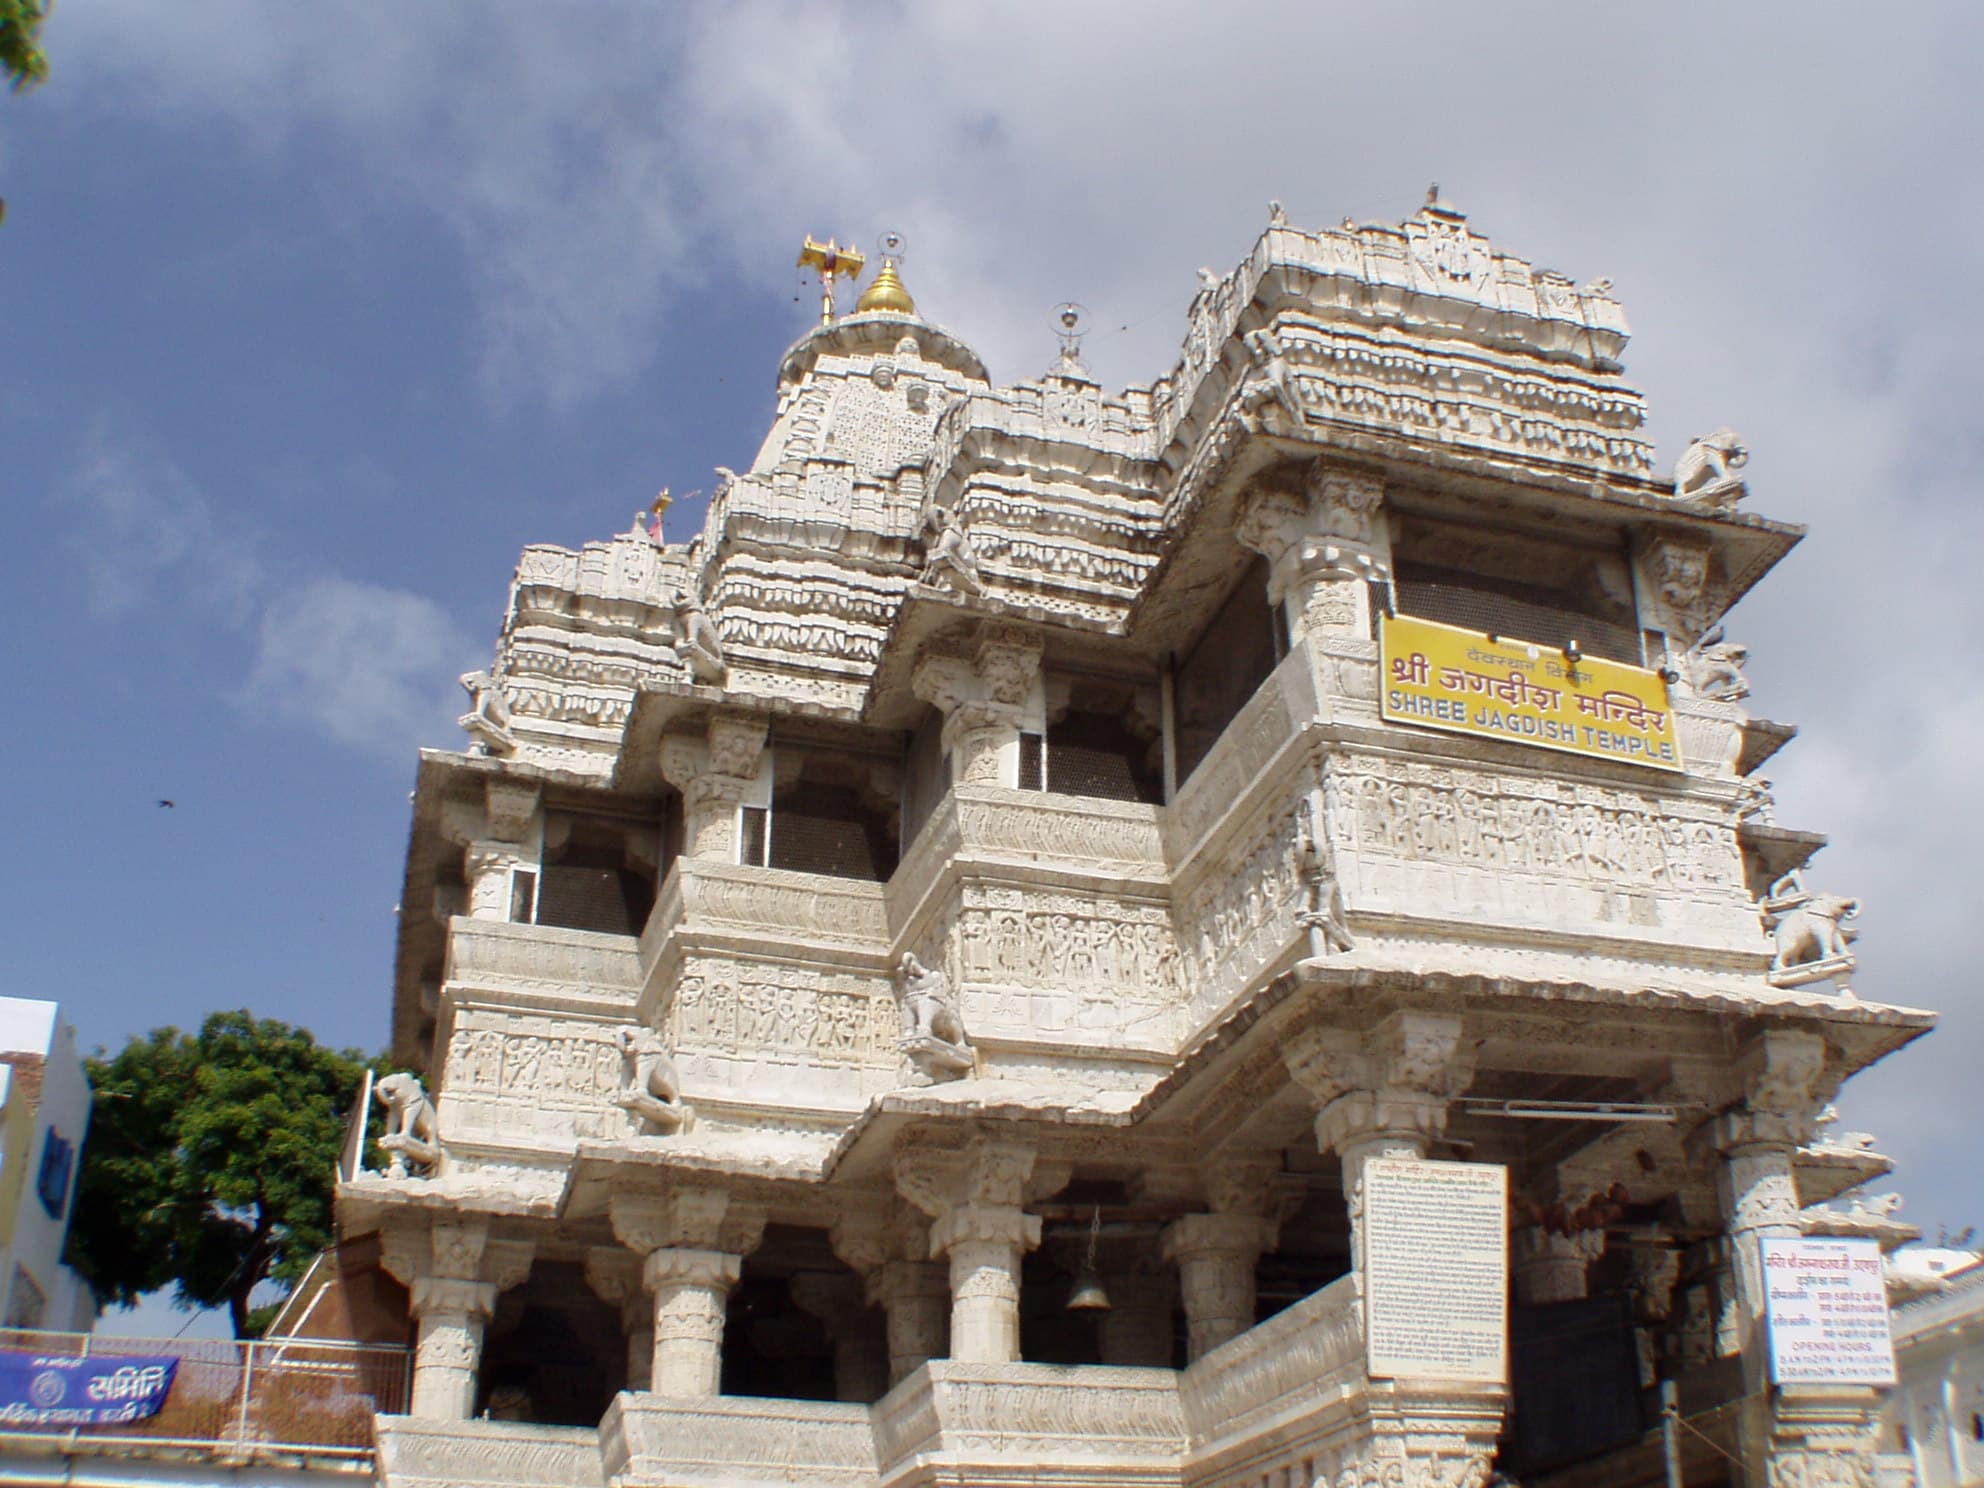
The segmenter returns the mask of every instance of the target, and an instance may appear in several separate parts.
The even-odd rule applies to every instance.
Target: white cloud
[[[88,608],[99,619],[119,618],[143,603],[179,603],[199,608],[216,607],[233,618],[245,617],[264,581],[264,570],[253,541],[221,521],[199,486],[155,441],[119,421],[100,416],[92,425],[75,466],[59,494],[79,518],[70,540],[79,559]]]
[[[426,597],[329,573],[297,573],[262,555],[274,549],[253,532],[224,522],[201,486],[154,438],[126,421],[98,417],[60,494],[77,520],[68,537],[79,558],[86,604],[93,618],[108,622],[178,613],[255,633],[256,653],[251,673],[230,700],[250,714],[312,729],[343,745],[402,761],[421,742],[452,737],[454,678],[476,650],[454,618]]]
[[[305,725],[343,744],[400,762],[423,739],[443,737],[455,712],[454,679],[475,649],[463,629],[439,606],[421,596],[336,576],[317,577],[275,597],[261,615],[254,668],[234,701],[244,709]]]

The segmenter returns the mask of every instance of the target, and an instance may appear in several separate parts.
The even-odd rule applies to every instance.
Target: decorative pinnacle
[[[906,251],[906,242],[900,233],[888,232],[882,235],[877,245],[882,261],[878,274],[857,301],[857,313],[886,312],[912,316],[916,314],[915,303],[898,276],[896,267]]]
[[[839,246],[831,236],[824,245],[816,241],[808,234],[798,259],[798,267],[813,270],[819,275],[823,292],[821,325],[830,325],[834,317],[834,282],[836,277],[857,278],[865,266],[867,258],[856,248]]]

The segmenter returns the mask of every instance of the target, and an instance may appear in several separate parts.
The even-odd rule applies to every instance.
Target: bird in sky
[[[176,801],[169,799],[159,798],[156,803],[159,808],[170,809],[176,808]]]

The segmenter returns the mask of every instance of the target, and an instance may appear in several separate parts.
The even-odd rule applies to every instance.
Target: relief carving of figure
[[[431,1172],[440,1155],[436,1110],[419,1079],[411,1073],[395,1072],[380,1078],[373,1087],[373,1096],[386,1110],[386,1130],[378,1145],[392,1157],[387,1177],[404,1180],[415,1169],[423,1176]]]
[[[1739,472],[1748,464],[1749,452],[1735,431],[1721,428],[1692,440],[1676,464],[1673,499],[1705,504],[1720,512],[1732,511],[1746,492],[1746,484]]]
[[[1774,941],[1774,955],[1768,975],[1773,985],[1792,986],[1828,978],[1851,970],[1856,962],[1850,947],[1859,932],[1843,923],[1859,914],[1860,902],[1856,899],[1807,891],[1799,874],[1793,871],[1776,883],[1761,906],[1766,930]]]
[[[976,550],[962,519],[946,507],[934,505],[924,514],[923,531],[926,549],[926,565],[919,582],[933,586],[945,579],[952,588],[973,595],[984,595],[985,587],[979,572]]]
[[[1320,843],[1305,810],[1297,819],[1294,858],[1298,879],[1303,887],[1303,901],[1297,913],[1297,923],[1310,933],[1312,952],[1318,956],[1353,950],[1355,942],[1345,923],[1342,897],[1333,851],[1325,833]]]
[[[1291,368],[1282,345],[1273,332],[1266,330],[1253,330],[1245,333],[1242,338],[1258,372],[1240,392],[1240,405],[1244,414],[1257,417],[1266,409],[1277,406],[1297,428],[1303,423],[1304,415]]]
[[[679,1082],[671,1054],[660,1031],[645,1027],[622,1027],[616,1036],[623,1063],[618,1088],[611,1103],[635,1116],[644,1135],[670,1135],[683,1129],[693,1117],[693,1108],[681,1100]]]
[[[975,1067],[975,1059],[949,979],[943,971],[925,967],[913,953],[904,952],[896,970],[896,992],[903,1012],[900,1049],[928,1080],[953,1079],[968,1073]]]
[[[458,719],[458,725],[472,738],[471,752],[486,755],[507,756],[515,753],[517,745],[510,728],[511,714],[501,689],[489,672],[478,670],[462,674],[458,681],[471,698],[471,711]]]

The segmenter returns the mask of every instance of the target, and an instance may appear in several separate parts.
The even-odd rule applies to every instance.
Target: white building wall
[[[1913,1460],[1918,1488],[1967,1488],[1984,1484],[1984,1263],[1959,1274],[1947,1291],[1905,1304],[1895,1311],[1893,1325],[1900,1384],[1889,1404],[1890,1426]]]
[[[0,1322],[86,1332],[96,1317],[96,1302],[87,1285],[61,1262],[91,1109],[91,1093],[73,1026],[62,1020],[56,1003],[0,997],[0,1058],[16,1056],[0,1109]],[[68,1144],[67,1174],[45,1202],[39,1181],[52,1144]],[[31,1075],[39,1059],[39,1090]]]

